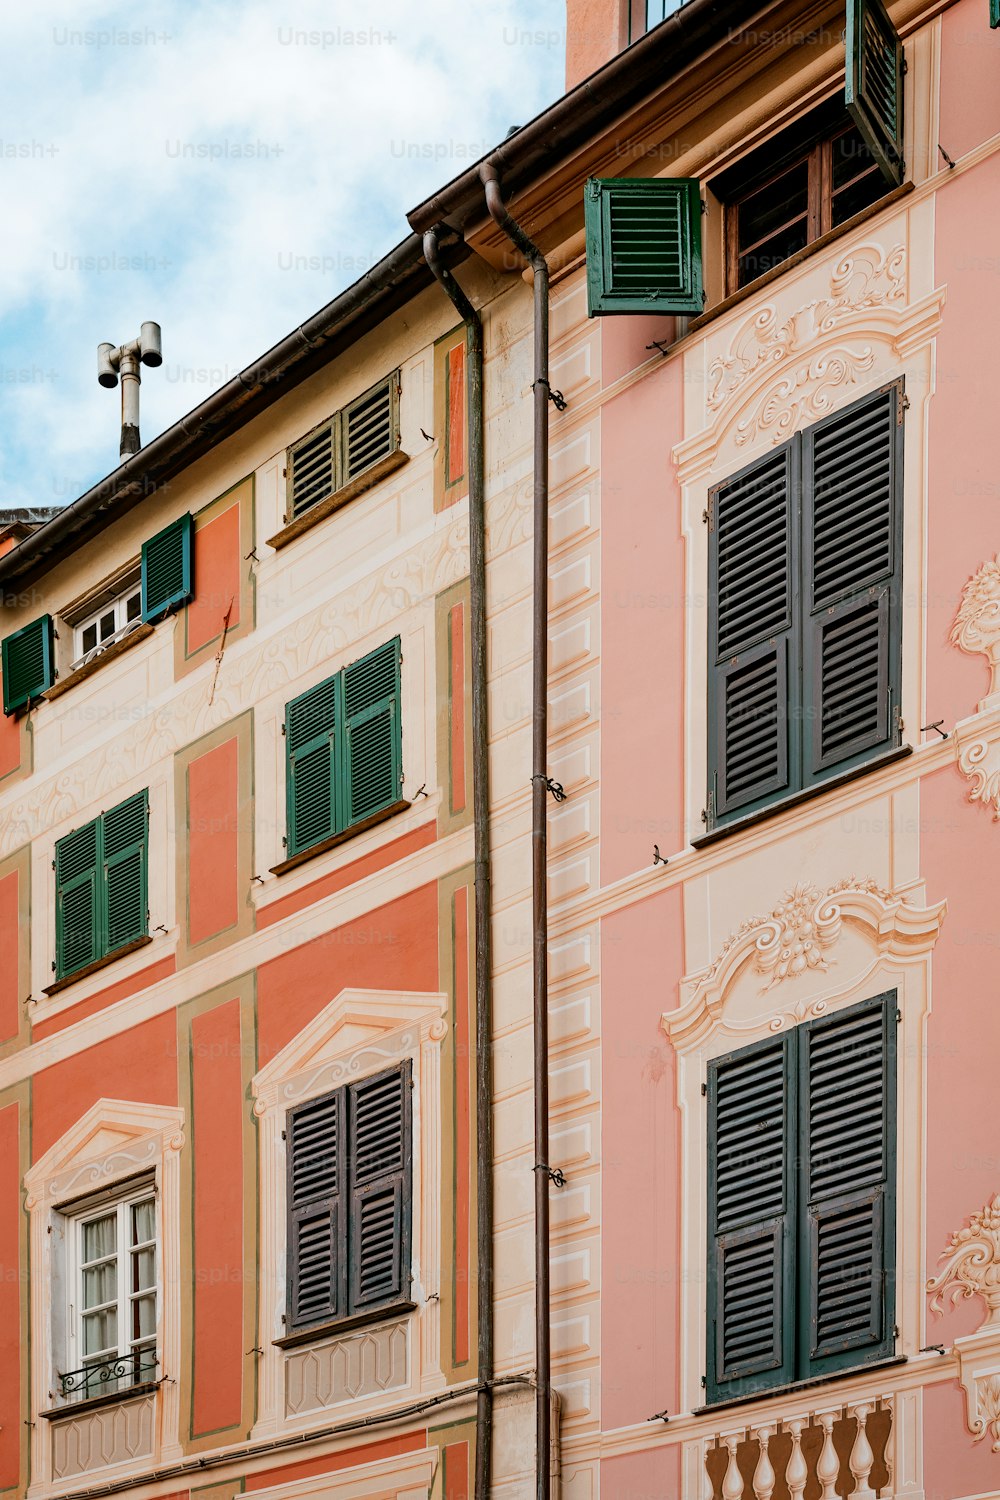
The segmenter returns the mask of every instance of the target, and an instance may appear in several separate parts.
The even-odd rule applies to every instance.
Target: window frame
[[[53,890],[53,982],[44,992],[51,993],[128,953],[150,941],[149,883],[150,807],[149,788],[145,786],[107,810],[80,824],[54,841],[52,862],[54,875]],[[80,875],[69,877],[61,883],[58,866],[60,847],[93,826],[95,830],[94,846],[92,915],[94,951],[92,957],[72,968],[63,968],[65,929],[61,898],[65,886],[81,879]],[[110,914],[109,871],[133,855],[137,850],[140,858],[140,881],[139,898],[142,912],[141,931],[110,947]],[[143,829],[142,838],[120,848],[109,859],[105,853],[105,832],[107,819],[138,798],[143,798]]]
[[[134,579],[99,605],[95,604],[88,613],[78,618],[73,624],[73,648],[74,656],[69,669],[72,673],[93,661],[110,648],[143,625],[141,577],[137,569]],[[99,637],[100,618],[113,609],[115,617],[115,631],[105,639]],[[83,643],[83,634],[90,625],[98,625],[98,641],[91,647],[86,649]],[[138,601],[138,611],[130,618],[127,613],[128,604],[134,600]]]

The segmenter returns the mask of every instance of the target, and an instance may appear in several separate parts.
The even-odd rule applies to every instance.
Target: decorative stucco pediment
[[[824,1011],[830,987],[829,971],[836,964],[838,988],[846,991],[885,957],[904,964],[923,957],[934,944],[947,907],[945,901],[929,908],[915,904],[913,891],[897,895],[879,886],[873,879],[849,877],[823,890],[810,884],[796,886],[770,911],[746,920],[725,942],[711,965],[681,981],[682,1005],[662,1016],[661,1027],[676,1049],[685,1053],[718,1030],[736,1039],[759,1030],[763,1018],[773,1032]]]
[[[101,1098],[59,1138],[25,1174],[29,1208],[46,1196],[55,1199],[100,1188],[120,1176],[148,1167],[152,1169],[164,1146],[178,1150],[183,1143],[183,1112],[178,1108],[137,1102]]]

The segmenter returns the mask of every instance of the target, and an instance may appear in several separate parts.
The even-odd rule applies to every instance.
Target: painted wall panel
[[[680,1495],[680,1449],[675,1446],[604,1460],[600,1467],[600,1492],[602,1496],[613,1496],[615,1500],[657,1500],[661,1497]]]
[[[1000,132],[1000,90],[996,87],[1000,72],[1000,31],[988,27],[988,6],[979,0],[961,0],[943,12],[941,23],[940,141],[955,161]],[[967,240],[968,256],[991,258],[993,277],[1000,275],[1000,263],[996,258],[996,241],[981,233],[977,225],[976,233]],[[931,172],[941,166],[939,161],[929,163]]]
[[[257,927],[265,927],[283,919],[333,893],[348,887],[434,843],[436,835],[433,823],[428,823],[401,836],[307,885],[258,909]]]
[[[20,1348],[24,1332],[21,1323],[21,1196],[19,1176],[20,1151],[19,1136],[19,1105],[13,1102],[0,1110],[0,1491],[18,1485],[21,1442]]]
[[[229,629],[235,629],[240,623],[240,507],[237,501],[196,531],[194,541],[195,597],[187,609],[187,649],[190,654],[221,636],[225,617],[231,606]]]
[[[982,1500],[998,1495],[1000,1460],[992,1451],[990,1434],[977,1444],[966,1428],[966,1397],[956,1381],[945,1385],[929,1386],[924,1393],[923,1431],[925,1436],[924,1451],[924,1494],[927,1500],[948,1500],[952,1497],[967,1496]],[[940,1440],[947,1433],[950,1441]]]
[[[21,1007],[24,997],[19,994],[19,965],[16,959],[20,946],[19,921],[20,917],[19,872],[14,870],[0,879],[0,953],[5,956],[0,968],[0,1044],[18,1036],[21,1019]]]
[[[173,955],[169,956],[103,990],[76,1005],[61,1011],[56,1015],[38,1020],[32,1025],[32,1039],[37,1041],[57,1033],[116,1003],[157,983],[175,973],[176,965]]]
[[[318,1475],[338,1472],[351,1467],[422,1450],[426,1445],[426,1429],[420,1430],[347,1449],[337,1454],[327,1454],[300,1462],[249,1473],[245,1476],[244,1487],[246,1492],[305,1479]]]
[[[196,944],[234,926],[238,920],[239,894],[237,887],[239,795],[238,742],[234,737],[191,762],[188,767],[189,902],[188,918],[190,943]]]
[[[17,770],[21,763],[21,721],[15,717],[0,714],[0,780]]]

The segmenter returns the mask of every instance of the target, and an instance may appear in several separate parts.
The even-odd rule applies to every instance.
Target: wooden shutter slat
[[[703,310],[700,188],[696,179],[590,179],[585,188],[588,306],[590,316],[630,312],[699,313]]]
[[[3,681],[3,712],[9,716],[24,707],[51,687],[54,680],[53,625],[51,615],[45,614],[18,631],[4,638],[0,647],[0,669]]]
[[[292,1329],[335,1319],[347,1312],[347,1256],[344,1218],[346,1158],[345,1090],[315,1099],[290,1113],[287,1130],[288,1272],[289,1323]]]
[[[99,820],[95,820],[58,841],[55,847],[56,871],[56,978],[61,979],[92,963],[101,955],[98,908]]]
[[[343,409],[344,482],[348,483],[383,458],[394,452],[399,446],[398,394],[399,376],[398,370]]]
[[[339,827],[336,786],[337,727],[340,716],[338,706],[340,686],[338,677],[332,677],[286,705],[286,777],[288,848],[290,855],[302,852],[332,835]]]
[[[288,483],[290,498],[290,519],[295,518],[336,491],[341,485],[339,464],[340,424],[339,414],[320,429],[289,449],[289,468]]]
[[[104,815],[102,821],[101,923],[106,951],[111,952],[145,935],[147,931],[147,854],[148,792],[144,790]]]
[[[187,601],[193,594],[193,520],[191,514],[185,514],[143,543],[141,551],[141,582],[142,620],[149,622],[160,618],[166,611]]]
[[[846,30],[846,107],[888,183],[897,187],[903,180],[905,167],[903,159],[903,46],[882,0],[848,0]]]
[[[350,1264],[350,1304],[353,1312],[402,1300],[409,1292],[410,1190],[412,1159],[410,1094],[410,1068],[408,1062],[404,1067],[350,1084],[348,1097],[351,1249]]]
[[[346,807],[345,821],[348,826],[369,817],[401,800],[401,740],[399,686],[400,641],[396,638],[344,671],[345,755],[343,795]]]

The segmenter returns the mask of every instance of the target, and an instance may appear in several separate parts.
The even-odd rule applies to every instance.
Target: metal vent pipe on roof
[[[98,345],[98,381],[104,388],[114,388],[121,377],[122,397],[122,420],[120,444],[120,459],[124,460],[138,452],[141,446],[139,430],[139,390],[141,381],[140,364],[153,368],[162,365],[161,330],[157,322],[147,321],[142,323],[139,337],[117,349],[107,341]]]

